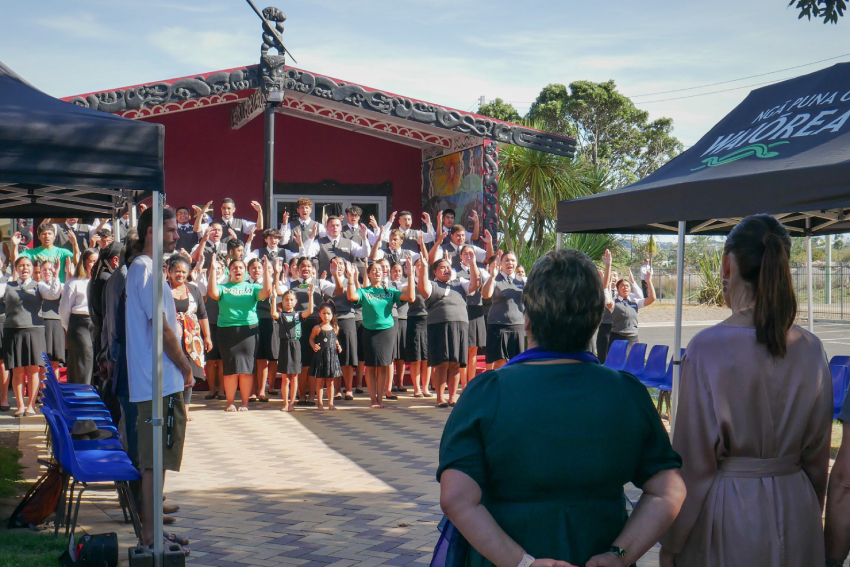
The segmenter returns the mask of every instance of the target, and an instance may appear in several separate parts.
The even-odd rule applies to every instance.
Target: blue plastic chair
[[[98,427],[113,430],[116,434],[117,431],[112,420],[107,411],[105,416],[103,411],[91,411],[69,409],[61,404],[50,390],[45,390],[43,399],[44,407],[51,409],[60,417],[67,427],[72,427],[75,421],[83,419],[92,419]]]
[[[654,345],[651,349],[649,354],[643,371],[636,375],[639,380],[646,386],[650,388],[655,388],[665,375],[666,370],[669,347],[665,345]]]
[[[830,366],[836,365],[837,366],[843,366],[850,367],[850,356],[844,355],[837,355],[832,357],[832,358],[829,362]]]
[[[659,392],[657,408],[660,415],[662,412],[664,402],[666,402],[668,409],[668,416],[671,409],[671,397],[673,381],[673,360],[671,359],[666,372],[663,377],[659,380],[658,385],[656,386]],[[684,348],[680,348],[680,361],[687,350]]]
[[[830,368],[832,376],[834,403],[834,408],[833,419],[837,419],[846,396],[848,387],[848,367],[843,365],[837,365],[831,364]]]
[[[635,343],[632,347],[628,354],[627,360],[622,370],[636,376],[644,371],[647,345],[643,343]]]
[[[43,352],[42,357],[45,363],[45,383],[54,385],[63,392],[67,394],[72,394],[78,397],[91,397],[98,398],[100,397],[96,390],[93,386],[86,384],[63,383],[59,381],[51,364],[50,358]]]
[[[88,485],[99,483],[112,483],[117,491],[123,508],[128,507],[137,537],[141,537],[139,520],[129,488],[128,481],[141,480],[141,475],[133,465],[128,455],[124,451],[104,450],[76,450],[67,428],[50,408],[44,408],[43,412],[53,440],[53,454],[63,470],[73,479],[70,490],[68,517],[65,521],[66,533],[69,537],[69,549],[72,553],[75,540],[74,534],[83,492],[88,489],[104,488]],[[66,482],[57,512],[55,531],[58,535],[59,524],[63,522],[67,490]],[[81,484],[77,497],[77,502],[72,518],[70,513],[73,506],[74,489],[77,483]],[[125,521],[128,510],[124,509]]]
[[[604,366],[614,370],[622,370],[626,362],[626,353],[628,349],[628,341],[624,340],[616,340],[611,343]]]

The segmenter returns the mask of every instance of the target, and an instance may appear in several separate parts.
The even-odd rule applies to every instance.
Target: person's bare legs
[[[0,406],[8,406],[8,392],[10,384],[11,377],[10,373],[6,370],[5,366],[5,362],[0,361]]]
[[[258,398],[265,397],[266,393],[266,382],[268,377],[269,367],[269,360],[261,360],[259,359],[255,361],[255,366],[253,390],[256,394]]]
[[[376,409],[381,407],[379,399],[383,397],[383,391],[378,389],[378,380],[377,378],[378,368],[369,366],[365,368],[365,375],[367,387],[369,391],[370,399],[371,403],[370,407]]]
[[[447,403],[444,392],[444,387],[446,384],[446,380],[449,363],[442,363],[432,369],[432,374],[431,374],[436,392],[437,401],[436,402],[438,406]]]
[[[315,389],[316,395],[317,410],[325,410],[323,403],[323,399],[324,383],[328,381],[324,379],[318,379],[312,376],[309,378],[310,382],[311,389]]]
[[[446,375],[449,391],[450,406],[455,404],[459,396],[458,390],[461,374],[459,363],[449,362],[447,368],[447,375]]]
[[[414,388],[414,396],[422,396],[422,390],[420,381],[421,379],[421,373],[420,366],[418,361],[414,361],[409,363],[411,380]]]
[[[299,375],[295,374],[284,375],[282,387],[287,392],[284,394],[285,404],[285,410],[290,413],[294,408],[298,390],[298,381]]]
[[[17,409],[15,413],[16,416],[20,416],[24,414],[27,405],[24,402],[23,387],[26,375],[24,367],[17,367],[12,369],[12,385],[17,405]]]
[[[381,367],[388,369],[387,376],[385,380],[385,384],[386,384],[383,396],[388,399],[393,395],[392,392],[393,380],[394,382],[393,371],[394,367],[392,364],[386,367]]]
[[[379,408],[383,408],[387,407],[383,403],[383,395],[388,383],[392,366],[377,367],[375,370],[375,384],[377,395],[377,405]]]
[[[468,347],[468,360],[467,367],[461,370],[461,385],[465,388],[468,383],[476,377],[477,363],[478,347]]]
[[[335,378],[333,379],[325,379],[324,381],[328,390],[328,410],[336,410],[334,403],[335,389],[335,382],[340,378]]]
[[[346,391],[346,396],[353,396],[353,379],[354,375],[355,367],[349,366],[342,366],[342,382],[344,383]]]
[[[428,364],[426,359],[419,362],[420,366],[420,372],[421,386],[422,392],[424,397],[431,397],[432,395],[430,392],[429,387],[431,383],[432,369]]]
[[[238,374],[238,383],[241,399],[241,404],[237,411],[249,411],[248,402],[254,381],[254,377],[253,374]],[[235,398],[235,391],[234,396]]]
[[[394,379],[396,382],[400,393],[404,387],[405,368],[405,364],[404,360],[395,360],[395,375]]]
[[[232,375],[227,375],[223,377],[223,384],[227,403],[226,412],[236,412],[237,410],[235,403],[235,396],[237,388],[239,375],[234,374]]]
[[[356,378],[356,389],[362,389],[363,384],[365,378],[368,388],[368,378],[366,378],[366,374],[365,361],[359,361],[358,364]]]

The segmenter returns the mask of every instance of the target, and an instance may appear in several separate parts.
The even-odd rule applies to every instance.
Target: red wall
[[[165,184],[168,203],[173,206],[201,204],[214,199],[217,217],[221,198],[232,197],[236,204],[238,217],[252,219],[256,216],[250,206],[250,200],[262,201],[264,157],[264,121],[261,115],[239,130],[230,130],[230,118],[233,105],[229,104],[152,117],[144,120],[165,125]],[[345,184],[374,184],[390,181],[393,187],[393,210],[408,209],[417,219],[421,210],[421,151],[416,148],[277,113],[275,121],[275,182],[314,183],[329,179]]]

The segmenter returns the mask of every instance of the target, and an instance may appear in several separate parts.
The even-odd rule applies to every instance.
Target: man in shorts
[[[162,415],[166,423],[162,428],[162,460],[164,470],[179,471],[182,458],[186,421],[186,415],[183,403],[183,390],[194,386],[192,370],[177,337],[177,318],[173,297],[164,279],[161,267],[153,268],[153,251],[152,208],[140,215],[138,225],[139,239],[136,245],[139,253],[128,270],[126,286],[126,340],[130,401],[136,404],[138,412],[137,427],[139,468],[142,474],[141,514],[142,526],[142,544],[152,546],[154,542],[153,514],[155,505],[153,491],[153,427],[149,420],[152,414],[153,392],[151,361],[153,344],[152,333],[153,316],[162,317],[163,356],[162,361]],[[173,253],[179,236],[175,215],[172,210],[166,208],[163,212],[163,254]],[[155,313],[152,301],[153,277],[163,277],[163,313]]]

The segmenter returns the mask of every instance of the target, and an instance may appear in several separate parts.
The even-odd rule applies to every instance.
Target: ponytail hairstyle
[[[748,216],[734,228],[727,238],[723,253],[733,257],[743,280],[751,285],[755,298],[754,319],[757,341],[765,345],[772,356],[783,358],[787,351],[787,334],[793,323],[797,312],[797,303],[790,271],[790,260],[791,240],[786,228],[772,216],[765,214]]]

